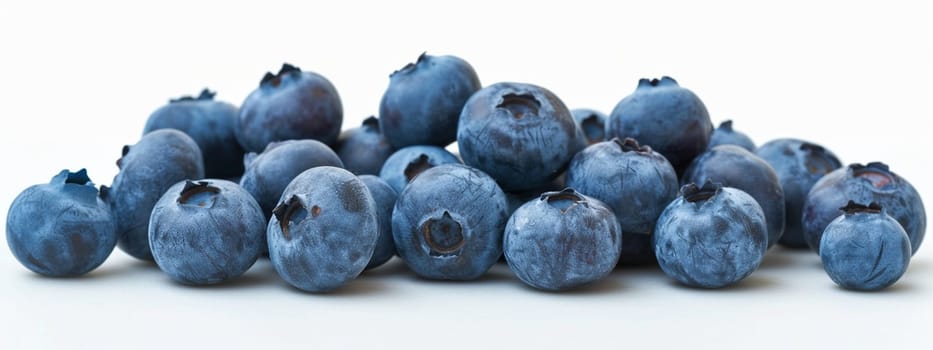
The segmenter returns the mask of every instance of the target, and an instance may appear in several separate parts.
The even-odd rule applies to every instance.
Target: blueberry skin
[[[254,264],[265,248],[265,218],[257,202],[237,184],[226,180],[206,179],[195,181],[186,180],[173,185],[156,204],[151,215],[149,229],[149,241],[154,259],[159,268],[176,281],[184,284],[203,285],[220,283],[242,275]]]
[[[786,220],[785,230],[779,241],[782,245],[793,248],[808,248],[807,242],[804,238],[801,219],[804,202],[808,193],[814,184],[824,175],[843,166],[835,154],[819,145],[801,140],[784,138],[773,140],[764,144],[755,151],[756,154],[770,164],[777,174],[781,182],[781,186],[784,192]]]
[[[885,163],[873,162],[866,165],[854,164],[836,170],[824,176],[813,185],[804,203],[802,220],[804,237],[812,250],[818,253],[821,236],[826,227],[830,222],[843,213],[839,208],[851,200],[857,203],[877,203],[885,209],[886,214],[897,220],[906,231],[912,245],[912,254],[916,253],[924,238],[926,226],[926,212],[919,193],[907,180],[891,171]]]
[[[869,207],[850,204],[842,210],[846,213],[830,222],[822,236],[819,252],[824,269],[833,281],[843,288],[869,291],[883,289],[895,283],[907,270],[911,256],[911,244],[906,232],[898,222],[884,213],[880,206]]]
[[[586,138],[589,145],[605,141],[605,126],[608,118],[604,113],[591,109],[572,109],[571,113],[577,125],[581,130]]]
[[[304,171],[291,182],[282,195],[267,228],[269,255],[275,269],[282,278],[294,287],[310,292],[328,292],[340,287],[357,277],[369,263],[377,243],[378,225],[376,204],[365,184],[351,173],[341,168],[322,166]]]
[[[481,88],[479,77],[467,61],[455,56],[432,56],[422,53],[415,63],[410,63],[390,75],[390,83],[383,95],[380,104],[380,116],[383,122],[383,132],[386,138],[395,149],[415,145],[433,145],[443,147],[455,141],[459,116],[464,104],[471,95]]]
[[[347,170],[357,175],[378,175],[385,161],[395,150],[387,141],[380,131],[380,121],[372,115],[363,121],[361,126],[342,132],[335,145],[334,150],[341,160]]]
[[[391,227],[392,214],[398,194],[395,190],[379,177],[371,175],[362,175],[358,177],[366,186],[369,190],[375,202],[378,222],[378,237],[375,249],[373,255],[365,269],[371,269],[382,265],[394,256],[396,253]]]
[[[541,187],[562,173],[572,157],[586,146],[586,138],[576,125],[568,109],[558,97],[548,90],[535,85],[518,83],[497,83],[482,89],[469,98],[462,111],[458,129],[458,147],[465,164],[478,168],[493,177],[505,191],[522,191]]]
[[[14,199],[8,211],[6,223],[6,239],[11,252],[22,265],[37,274],[53,277],[81,276],[101,265],[112,252],[117,242],[116,224],[108,204],[99,196],[106,196],[106,191],[99,193],[87,175],[85,169],[73,173],[64,169],[47,183],[30,186]]]
[[[257,200],[266,218],[270,218],[284,190],[293,179],[305,170],[319,166],[326,166],[343,167],[341,160],[329,147],[317,140],[290,140],[272,143],[267,146],[266,150],[259,154],[248,154],[245,160],[246,166],[246,171],[240,181],[240,185]]]
[[[169,188],[180,181],[188,179],[199,179],[204,177],[204,166],[202,155],[195,141],[183,132],[172,129],[159,129],[143,135],[139,142],[132,146],[123,146],[123,156],[116,162],[120,170],[114,179],[107,198],[117,224],[118,246],[126,253],[140,260],[154,260],[149,247],[148,230],[150,215],[155,204]]]
[[[617,137],[621,139],[628,137],[638,140],[641,144],[650,146],[669,160],[678,174],[682,174],[693,159],[707,149],[713,128],[707,109],[701,100],[690,90],[680,87],[674,79],[665,76],[660,79],[641,79],[635,91],[620,101],[611,112],[607,128],[607,138]]]
[[[617,264],[623,244],[622,233],[618,221],[610,208],[599,201],[568,188],[562,191],[548,192],[518,208],[507,223],[504,236],[504,253],[510,269],[525,283],[536,288],[549,291],[561,291],[579,287],[605,278]]]
[[[305,71],[285,63],[277,74],[267,72],[257,89],[250,93],[242,104],[237,121],[236,135],[239,142],[247,152],[262,152],[270,142],[294,139],[315,139],[331,146],[335,143],[340,132],[343,120],[343,112],[340,98],[334,85],[324,77],[316,73]]]
[[[682,195],[673,201],[664,211],[658,221],[653,238],[653,244],[659,265],[668,276],[688,286],[707,288],[720,288],[736,283],[748,276],[758,268],[767,249],[768,239],[764,213],[758,203],[750,196],[741,190],[707,182],[701,189],[692,184],[684,185]]]
[[[151,114],[146,123],[143,134],[156,130],[169,128],[179,130],[187,134],[198,144],[203,156],[206,177],[227,179],[242,176],[244,169],[242,160],[244,151],[236,139],[235,128],[238,112],[237,107],[229,103],[214,100],[215,93],[205,88],[198,97],[187,96],[170,100],[169,104],[161,107]]]
[[[647,146],[640,146],[637,141],[629,138],[623,141],[614,137],[614,139],[592,145],[575,155],[570,164],[567,174],[567,186],[573,188],[583,194],[600,200],[611,208],[619,222],[623,240],[622,262],[643,263],[653,261],[650,238],[658,218],[667,205],[677,197],[679,188],[676,172],[667,159]]]
[[[710,149],[718,145],[729,144],[735,145],[743,148],[751,152],[755,152],[756,146],[752,139],[744,133],[734,130],[732,120],[725,120],[714,130],[710,138],[708,149]]]
[[[445,164],[455,163],[460,164],[461,160],[456,156],[442,148],[435,146],[417,145],[419,146],[409,146],[398,150],[387,159],[379,173],[380,177],[394,189],[397,193],[401,193],[410,181],[422,172],[432,167]]]
[[[720,145],[709,150],[695,159],[682,178],[682,183],[704,183],[708,180],[722,184],[723,186],[736,188],[755,198],[763,210],[767,219],[768,235],[768,248],[778,242],[784,231],[786,219],[784,193],[777,172],[764,160],[743,148],[733,145]]]
[[[459,164],[445,164],[428,169],[415,178],[400,194],[395,206],[392,219],[393,236],[398,254],[410,269],[423,278],[442,280],[471,280],[481,277],[502,255],[502,234],[508,219],[505,194],[491,177],[477,169]]]

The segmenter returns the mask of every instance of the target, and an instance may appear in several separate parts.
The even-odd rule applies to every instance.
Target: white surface
[[[148,114],[174,96],[197,93],[204,85],[219,91],[218,98],[239,104],[267,70],[277,70],[283,60],[323,74],[337,86],[345,106],[345,129],[376,112],[390,73],[422,53],[455,54],[471,62],[485,85],[505,80],[537,83],[556,92],[570,107],[590,107],[609,112],[618,100],[634,90],[638,78],[670,75],[702,97],[715,123],[730,117],[759,144],[776,137],[794,136],[823,143],[848,163],[881,160],[912,182],[933,208],[930,145],[933,96],[933,19],[928,5],[894,1],[883,5],[821,4],[782,1],[771,4],[634,2],[605,7],[607,2],[574,1],[553,6],[537,4],[407,3],[391,2],[370,4],[317,3],[236,5],[157,2],[153,5],[15,2],[0,3],[0,148],[5,165],[0,190],[1,220],[15,195],[29,185],[46,181],[60,169],[86,167],[96,183],[109,184],[122,145],[136,142]],[[605,282],[578,293],[546,294],[523,287],[503,265],[475,283],[439,283],[415,279],[397,259],[331,295],[301,294],[278,279],[268,262],[261,262],[238,281],[221,287],[193,288],[173,284],[156,268],[133,260],[117,250],[103,266],[83,279],[46,279],[27,272],[3,248],[0,254],[0,348],[131,348],[210,347],[255,348],[287,344],[310,348],[475,348],[479,345],[557,348],[671,348],[675,346],[743,348],[823,347],[828,348],[929,348],[933,283],[933,246],[919,251],[904,279],[882,293],[853,293],[834,288],[813,254],[773,250],[760,270],[736,288],[706,292],[677,286],[653,269],[619,270]]]

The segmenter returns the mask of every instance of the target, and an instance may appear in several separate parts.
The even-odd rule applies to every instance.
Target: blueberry
[[[153,208],[149,228],[149,241],[154,259],[158,266],[175,281],[186,284],[199,285],[219,283],[240,276],[250,268],[265,249],[265,219],[258,204],[252,197],[237,184],[226,180],[207,179],[194,182],[189,180],[177,183],[167,190]]]
[[[270,142],[294,139],[314,139],[329,145],[334,144],[340,132],[343,119],[343,113],[341,101],[335,87],[324,77],[316,73],[305,71],[286,63],[281,68],[278,74],[266,73],[257,89],[250,93],[242,105],[237,121],[236,137],[247,152],[262,152]]]
[[[763,210],[767,219],[768,247],[773,246],[783,234],[785,225],[785,205],[784,194],[778,175],[770,165],[759,157],[743,148],[733,145],[721,145],[713,148],[696,158],[683,176],[682,183],[703,183],[709,180],[720,183],[724,186],[736,188],[743,191],[755,199]]]
[[[510,269],[525,283],[533,287],[550,291],[560,291],[574,288],[603,279],[612,271],[619,259],[623,244],[621,231],[618,221],[610,208],[600,201],[568,188],[562,191],[548,192],[518,208],[507,222],[504,238],[504,253]]]
[[[376,203],[366,185],[351,173],[341,168],[322,166],[304,171],[293,180],[284,191],[267,228],[269,255],[275,269],[282,278],[294,287],[311,292],[324,292],[333,290],[356,278],[369,263],[377,243],[378,227]]]
[[[397,198],[397,192],[390,187],[387,183],[377,176],[369,175],[362,175],[358,177],[366,186],[369,190],[375,202],[378,222],[378,237],[375,249],[372,257],[367,265],[366,270],[380,266],[385,263],[396,254],[391,225],[392,214]]]
[[[327,166],[342,167],[343,164],[338,156],[326,145],[316,140],[288,140],[269,144],[261,154],[248,154],[245,159],[246,171],[240,181],[240,185],[256,199],[266,217],[270,218],[273,210],[287,185],[299,174],[308,169],[319,166]]]
[[[415,63],[410,63],[390,75],[390,82],[380,102],[380,116],[383,121],[383,132],[386,138],[395,149],[415,145],[426,145],[445,146],[454,141],[457,135],[457,122],[464,104],[471,95],[481,88],[479,78],[473,68],[464,60],[455,56],[432,56],[422,53]]]
[[[144,134],[155,130],[169,128],[180,130],[190,136],[198,145],[202,153],[206,177],[215,178],[235,178],[241,176],[244,170],[242,161],[244,152],[236,138],[235,127],[238,110],[235,106],[229,103],[214,100],[215,93],[205,88],[198,97],[185,96],[177,99],[173,99],[166,105],[159,108],[149,116],[144,129]]]
[[[574,109],[570,111],[578,126],[582,131],[587,140],[590,145],[607,140],[605,139],[605,126],[608,118],[604,113],[590,109]]]
[[[803,207],[807,194],[815,183],[824,175],[843,166],[837,157],[830,151],[817,144],[795,139],[778,139],[765,143],[754,152],[771,165],[780,179],[785,199],[786,222],[784,234],[780,238],[779,243],[785,246],[793,248],[804,248],[808,247],[803,234],[803,229],[801,220]]]
[[[384,163],[379,175],[388,184],[399,194],[413,178],[422,172],[432,167],[444,164],[453,163],[461,163],[461,160],[451,153],[444,149],[436,146],[418,145],[420,146],[410,146],[400,149],[391,155]]]
[[[922,243],[926,227],[926,213],[920,195],[908,181],[890,170],[885,163],[873,162],[866,165],[854,164],[836,170],[824,176],[813,185],[804,203],[802,220],[804,237],[813,251],[819,252],[820,239],[826,227],[830,222],[843,213],[839,208],[845,206],[849,200],[859,203],[877,203],[885,209],[886,214],[898,221],[907,233],[912,247],[912,254],[916,253]]]
[[[23,266],[38,274],[54,277],[61,277],[82,275],[101,265],[112,252],[117,241],[116,223],[109,207],[99,196],[106,196],[106,191],[98,192],[84,169],[74,173],[64,169],[48,183],[30,186],[18,195],[11,204],[6,221],[6,239],[12,253]]]
[[[477,169],[459,164],[444,164],[426,170],[414,179],[399,195],[392,217],[393,235],[397,251],[402,260],[417,274],[427,279],[460,280],[473,280],[484,274],[501,256],[503,231],[508,218],[505,195],[492,178]]]
[[[725,120],[713,131],[707,148],[712,148],[719,145],[728,144],[739,146],[751,152],[755,152],[756,146],[752,139],[744,133],[734,130],[732,120]]]
[[[907,234],[899,223],[891,217],[885,214],[883,208],[874,202],[867,206],[850,201],[848,205],[840,209],[844,213],[828,224],[822,236],[819,252],[824,269],[834,282],[844,288],[858,290],[880,290],[893,284],[906,272],[911,256],[911,244]]]
[[[590,146],[575,155],[570,164],[567,174],[567,185],[588,196],[598,199],[612,208],[622,231],[623,247],[621,262],[642,263],[654,261],[653,250],[650,244],[650,236],[661,213],[678,195],[678,180],[674,169],[667,159],[647,146],[640,146],[637,141],[630,138],[623,140],[616,138],[609,141],[598,143]]]
[[[668,276],[688,286],[707,288],[720,288],[736,283],[748,276],[758,268],[767,249],[768,239],[765,215],[754,198],[739,189],[726,187],[707,181],[702,188],[690,183],[682,187],[682,195],[673,201],[664,211],[658,221],[653,238],[653,243],[659,265]]]
[[[204,177],[203,159],[198,146],[186,133],[172,129],[159,129],[146,134],[134,146],[123,146],[123,156],[117,162],[120,171],[114,178],[108,199],[117,224],[118,246],[125,252],[138,259],[153,260],[149,244],[148,229],[151,212],[155,204],[169,188],[180,181],[188,179],[199,179]]]
[[[635,91],[620,101],[611,113],[607,127],[607,138],[617,137],[621,139],[628,137],[638,140],[642,144],[648,145],[668,159],[674,167],[678,174],[682,174],[693,158],[697,156],[707,149],[713,128],[707,109],[700,99],[690,90],[680,87],[674,79],[666,76],[660,79],[641,79]]]
[[[469,99],[463,109],[458,127],[458,145],[464,162],[485,172],[494,178],[505,191],[520,191],[541,187],[561,174],[574,154],[586,146],[586,138],[576,125],[567,107],[551,92],[539,86],[517,83],[497,83],[480,90]]]
[[[378,175],[385,161],[394,151],[380,131],[380,124],[377,118],[370,116],[363,121],[361,126],[343,132],[339,137],[334,149],[348,171],[358,175]]]

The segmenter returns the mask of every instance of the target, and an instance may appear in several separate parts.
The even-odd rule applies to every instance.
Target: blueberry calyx
[[[799,150],[809,153],[811,156],[805,158],[805,164],[809,172],[813,174],[825,174],[835,169],[838,165],[838,161],[833,157],[827,154],[827,152],[825,148],[819,145],[807,142],[803,142],[799,147]]]
[[[426,50],[420,54],[415,62],[410,62],[408,63],[400,69],[396,70],[392,73],[388,76],[391,78],[397,74],[402,73],[406,73],[413,70],[419,64],[424,61],[427,57]]]
[[[94,184],[87,175],[86,169],[81,169],[76,172],[72,172],[66,169],[60,172],[51,179],[50,184],[60,185],[64,187],[63,192],[70,193],[85,202],[93,202],[100,194]]]
[[[210,185],[210,181],[199,181],[195,182],[187,180],[177,200],[178,204],[186,206],[205,208],[212,208],[217,196],[220,192],[219,188]]]
[[[117,159],[116,164],[118,168],[118,169],[122,169],[122,163],[123,157],[124,157],[128,154],[130,150],[130,146],[128,145],[124,145],[121,151],[121,157]]]
[[[625,138],[624,141],[619,139],[620,138],[616,137],[611,141],[619,146],[622,151],[623,152],[651,153],[652,149],[648,145],[642,146],[635,139],[628,137]]]
[[[887,187],[896,181],[895,177],[890,171],[888,166],[881,162],[871,162],[866,165],[858,164],[859,163],[850,164],[848,173],[853,177],[857,177],[870,182],[876,189],[882,189]]]
[[[266,72],[261,81],[260,86],[270,85],[276,87],[280,85],[282,77],[291,74],[296,73],[300,73],[301,69],[288,63],[283,63],[282,66],[277,74],[274,74],[270,72]]]
[[[86,185],[90,183],[93,185],[89,177],[88,177],[86,169],[83,168],[76,172],[71,172],[67,170],[63,170],[60,174],[65,174],[64,184]]]
[[[569,187],[559,191],[544,192],[538,199],[542,201],[547,201],[548,204],[560,210],[562,215],[578,204],[586,207],[590,206],[586,199],[578,192]]]
[[[722,121],[718,127],[718,129],[720,129],[726,131],[733,131],[733,122],[730,118],[729,120]]]
[[[668,76],[664,76],[660,79],[655,78],[651,79],[644,78],[640,79],[638,84],[638,88],[647,87],[655,87],[671,85],[676,86],[679,84],[674,79]]]
[[[722,188],[722,183],[714,182],[708,179],[707,180],[702,187],[698,186],[694,183],[690,183],[685,185],[681,188],[681,192],[685,200],[690,203],[703,202],[717,195]]]
[[[273,211],[273,215],[279,222],[280,227],[284,237],[286,240],[290,240],[289,228],[298,224],[307,217],[308,211],[302,203],[300,198],[296,195],[292,195],[289,199],[277,206]],[[318,215],[320,212],[320,207],[314,206],[318,208],[317,213]]]
[[[181,97],[169,100],[169,103],[174,103],[190,101],[210,101],[214,99],[216,92],[212,91],[205,87],[196,98],[190,95],[181,96]]]
[[[502,108],[508,110],[515,119],[521,119],[527,114],[538,115],[542,103],[531,94],[525,94],[509,93],[502,96],[500,103],[496,105],[496,108]]]
[[[851,215],[861,213],[868,213],[875,214],[882,213],[883,209],[881,205],[876,202],[872,202],[867,205],[857,203],[850,199],[846,206],[839,208],[846,215]]]
[[[366,129],[370,130],[374,130],[375,132],[379,132],[380,130],[379,121],[376,117],[371,115],[363,120],[361,126]]]
[[[422,232],[424,236],[425,242],[429,249],[432,256],[444,256],[457,255],[462,248],[466,244],[462,230],[462,225],[451,216],[449,212],[445,210],[439,218],[430,218],[422,224]]]
[[[404,174],[407,180],[411,182],[417,175],[434,166],[429,162],[429,157],[425,154],[420,154],[417,158],[409,163],[404,170]]]

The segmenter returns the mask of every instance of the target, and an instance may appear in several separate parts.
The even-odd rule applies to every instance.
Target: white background
[[[634,90],[638,78],[670,75],[702,97],[715,123],[730,117],[760,144],[772,138],[793,136],[823,143],[848,163],[880,160],[911,181],[933,208],[930,144],[933,91],[933,18],[929,5],[887,0],[883,5],[778,1],[767,4],[645,1],[619,3],[578,1],[553,4],[462,2],[256,2],[250,6],[162,1],[150,5],[86,2],[1,2],[0,11],[0,148],[4,164],[0,184],[1,220],[15,195],[31,184],[45,182],[62,168],[86,168],[98,184],[110,184],[122,145],[136,142],[149,113],[175,96],[197,93],[204,86],[218,90],[217,98],[239,104],[268,70],[277,70],[283,60],[324,75],[336,85],[344,103],[346,129],[375,113],[389,74],[422,53],[457,55],[471,62],[485,85],[501,81],[531,82],[551,89],[571,107],[590,107],[609,112],[617,101]],[[930,348],[933,319],[933,246],[920,249],[905,277],[894,287],[879,293],[856,293],[837,289],[821,270],[816,254],[773,250],[759,271],[735,288],[707,292],[679,287],[654,269],[623,269],[604,282],[574,294],[547,294],[522,286],[504,266],[496,266],[487,278],[469,284],[419,281],[396,260],[329,295],[303,294],[284,284],[264,260],[238,281],[219,287],[195,288],[174,284],[153,266],[130,259],[118,249],[100,269],[81,279],[47,279],[28,272],[7,252],[0,252],[0,349],[37,348],[252,348],[294,344],[303,348],[475,348],[479,345],[560,348],[729,347]]]

